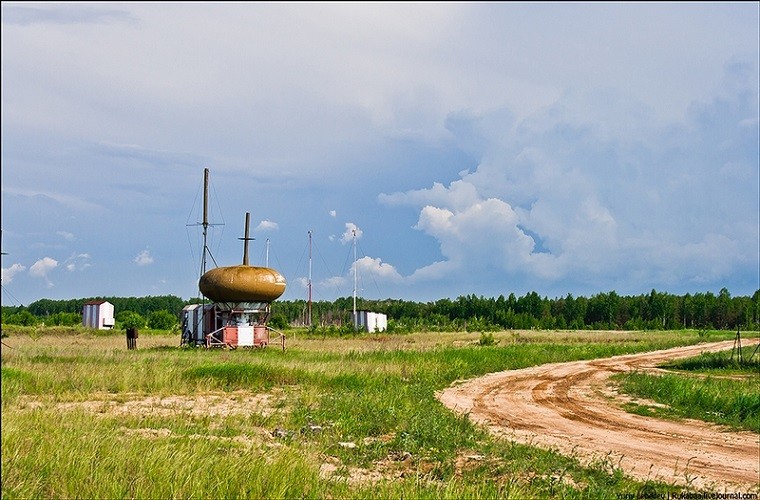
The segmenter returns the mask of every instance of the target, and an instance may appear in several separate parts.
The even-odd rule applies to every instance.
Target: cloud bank
[[[758,80],[760,7],[755,3],[646,4],[442,3],[363,4],[211,3],[33,4],[2,2],[2,211],[4,273],[23,303],[50,296],[63,298],[154,293],[158,289],[185,297],[198,296],[199,242],[188,234],[205,166],[212,171],[209,244],[219,265],[239,262],[239,226],[225,232],[224,223],[250,212],[263,222],[255,228],[270,235],[272,264],[292,282],[282,299],[300,298],[307,231],[315,231],[315,283],[326,285],[322,299],[345,294],[353,279],[349,243],[361,239],[356,267],[366,293],[419,300],[462,295],[536,291],[543,295],[647,292],[654,288],[680,293],[729,288],[733,294],[751,294],[760,286]],[[35,263],[47,258],[61,263],[57,268]],[[135,257],[135,240],[147,248]]]
[[[555,282],[568,282],[587,290],[614,285],[633,292],[653,286],[682,288],[733,279],[742,268],[748,276],[757,275],[758,235],[758,111],[756,68],[735,65],[726,67],[724,93],[710,102],[693,104],[684,122],[658,123],[644,105],[610,93],[565,96],[545,110],[515,124],[507,114],[461,114],[449,118],[449,128],[472,147],[479,147],[483,158],[475,170],[448,184],[434,183],[433,187],[379,195],[380,203],[391,206],[406,206],[420,211],[416,229],[437,240],[443,260],[414,271],[409,280],[431,280],[478,272],[484,281],[492,271],[551,288]]]

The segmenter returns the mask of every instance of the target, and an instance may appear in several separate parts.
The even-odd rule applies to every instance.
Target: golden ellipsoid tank
[[[203,295],[215,302],[237,303],[246,302],[263,302],[268,303],[274,301],[284,293],[286,286],[285,278],[277,271],[270,268],[245,265],[218,267],[207,272],[199,279],[199,288]]]

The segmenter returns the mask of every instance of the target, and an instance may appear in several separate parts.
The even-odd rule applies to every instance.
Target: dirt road
[[[458,383],[438,394],[439,400],[447,407],[487,426],[491,432],[525,444],[553,449],[587,463],[603,461],[611,466],[619,467],[628,475],[641,479],[661,480],[667,483],[726,492],[760,492],[760,436],[750,432],[727,432],[721,427],[699,421],[669,421],[631,414],[621,410],[621,402],[629,400],[615,393],[608,380],[612,374],[633,371],[652,371],[659,364],[669,360],[696,356],[703,352],[732,349],[733,340],[610,358],[544,365],[525,369],[501,372]]]

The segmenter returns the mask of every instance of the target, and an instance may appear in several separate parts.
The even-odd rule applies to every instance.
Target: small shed
[[[114,306],[106,300],[92,300],[84,304],[83,309],[83,326],[86,327],[104,330],[107,329],[113,329],[114,325]]]
[[[381,332],[387,330],[387,315],[383,313],[372,312],[370,311],[362,310],[357,312],[357,327],[370,333],[377,332]]]

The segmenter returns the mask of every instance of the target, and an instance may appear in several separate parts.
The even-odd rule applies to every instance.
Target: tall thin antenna
[[[270,240],[268,237],[266,240],[266,248],[265,267],[269,267],[269,250]]]
[[[353,238],[353,243],[354,265],[354,276],[353,299],[353,311],[354,329],[358,331],[358,322],[356,306],[357,294],[357,267],[356,244],[356,230],[354,229],[352,230]]]
[[[209,223],[208,222],[209,174],[209,169],[204,167],[204,186],[203,209],[203,219],[202,223],[203,231],[203,246],[201,268],[201,277],[206,273],[206,256],[208,251],[207,242],[207,235]]]
[[[203,245],[202,250],[200,268],[200,273],[199,277],[201,278],[206,274],[207,262],[209,256],[216,266],[216,262],[208,246],[208,228],[212,226],[224,225],[223,223],[217,224],[213,224],[209,222],[209,190],[210,184],[209,179],[210,177],[208,168],[204,168],[203,195],[203,214],[202,223],[186,224],[189,226],[202,226]],[[205,323],[206,313],[206,296],[201,293],[202,301],[202,308],[201,316],[196,327],[201,329]],[[183,344],[190,339],[185,339],[183,334]]]
[[[310,229],[308,232],[309,248],[309,260],[308,279],[307,284],[308,294],[307,319],[309,328],[312,326],[312,232]]]
[[[249,238],[250,213],[246,211],[245,222],[245,234],[244,238],[237,238],[244,241],[243,265],[248,266],[249,264],[249,241],[255,240],[255,238]]]
[[[208,246],[208,227],[215,226],[224,225],[223,223],[215,224],[209,222],[209,190],[210,184],[209,169],[204,167],[203,207],[203,217],[202,222],[197,222],[193,224],[186,224],[189,226],[202,226],[203,230],[203,242],[200,267],[200,277],[205,274],[207,269],[208,257],[216,264],[216,262]]]

